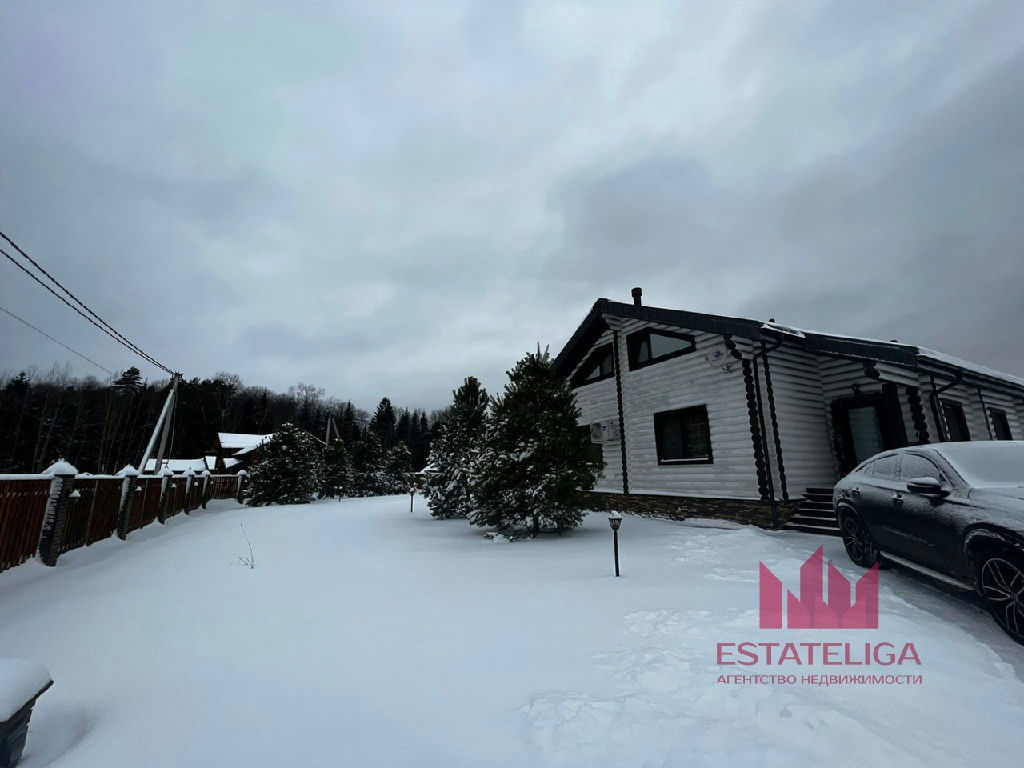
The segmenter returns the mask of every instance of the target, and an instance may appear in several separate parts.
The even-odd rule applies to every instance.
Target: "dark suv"
[[[1016,641],[1024,644],[1024,441],[979,441],[914,446],[881,453],[864,462],[835,486],[833,499],[845,547],[853,562],[867,568],[885,558],[959,586],[977,590],[999,625]]]

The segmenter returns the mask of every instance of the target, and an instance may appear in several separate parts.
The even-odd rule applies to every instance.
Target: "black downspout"
[[[616,386],[618,420],[619,428],[623,495],[629,495],[629,489],[624,420],[620,358],[619,330],[614,329],[613,336],[614,370]]]
[[[976,387],[982,410],[982,414],[989,436],[989,440],[993,440],[994,438],[989,418],[988,410],[986,404],[980,385]]]
[[[775,497],[774,485],[766,435],[766,430],[764,418],[764,410],[756,353],[752,359],[753,376],[760,429],[765,469],[768,497],[771,513],[772,529],[778,528],[779,523],[777,503]]]
[[[930,374],[930,379],[932,387],[932,391],[929,395],[929,399],[931,407],[939,432],[940,441],[943,442],[949,441],[948,427],[939,409],[939,397],[941,394],[962,382],[962,372],[958,371],[954,379],[947,384],[937,389],[936,387],[934,374]]]
[[[768,354],[775,351],[782,346],[783,340],[779,339],[769,348],[763,340],[761,344],[761,355],[764,368],[765,380],[765,386],[768,399],[770,421],[772,426],[775,451],[777,460],[782,499],[784,501],[789,501],[789,497],[782,450],[773,386],[768,358]]]

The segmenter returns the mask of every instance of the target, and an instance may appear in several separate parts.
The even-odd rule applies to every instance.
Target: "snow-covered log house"
[[[835,531],[830,492],[836,480],[866,458],[882,450],[905,445],[954,440],[1024,439],[1024,380],[921,347],[894,341],[878,341],[791,328],[778,323],[643,306],[641,289],[635,287],[631,304],[599,299],[554,361],[557,370],[569,380],[582,413],[580,420],[606,464],[595,490],[610,508],[676,515],[716,515],[767,525],[789,520],[788,526],[822,533]]]

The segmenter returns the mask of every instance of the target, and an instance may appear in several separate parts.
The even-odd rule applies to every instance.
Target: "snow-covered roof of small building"
[[[196,459],[164,459],[163,464],[173,472],[178,473],[183,473],[189,469],[199,473],[208,468],[205,458],[200,458]],[[154,472],[157,468],[157,458],[152,458],[147,460],[144,470],[145,473],[150,474]]]
[[[218,441],[222,449],[235,452],[236,455],[253,450],[261,445],[273,437],[273,433],[265,434],[223,433],[218,433]]]

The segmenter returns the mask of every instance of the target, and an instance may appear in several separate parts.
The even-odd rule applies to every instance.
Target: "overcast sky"
[[[466,375],[477,375],[494,392],[516,359],[539,343],[558,351],[599,296],[628,301],[631,286],[642,285],[649,305],[768,319],[797,326],[922,344],[1024,376],[1024,2],[1004,2],[524,2],[38,2],[7,0],[0,5],[0,226],[115,327],[187,377],[234,371],[246,382],[282,390],[302,380],[371,408],[383,394],[408,407],[439,408]],[[111,369],[139,363],[1,260],[0,304]],[[70,360],[77,372],[103,374],[0,313],[0,372]]]

